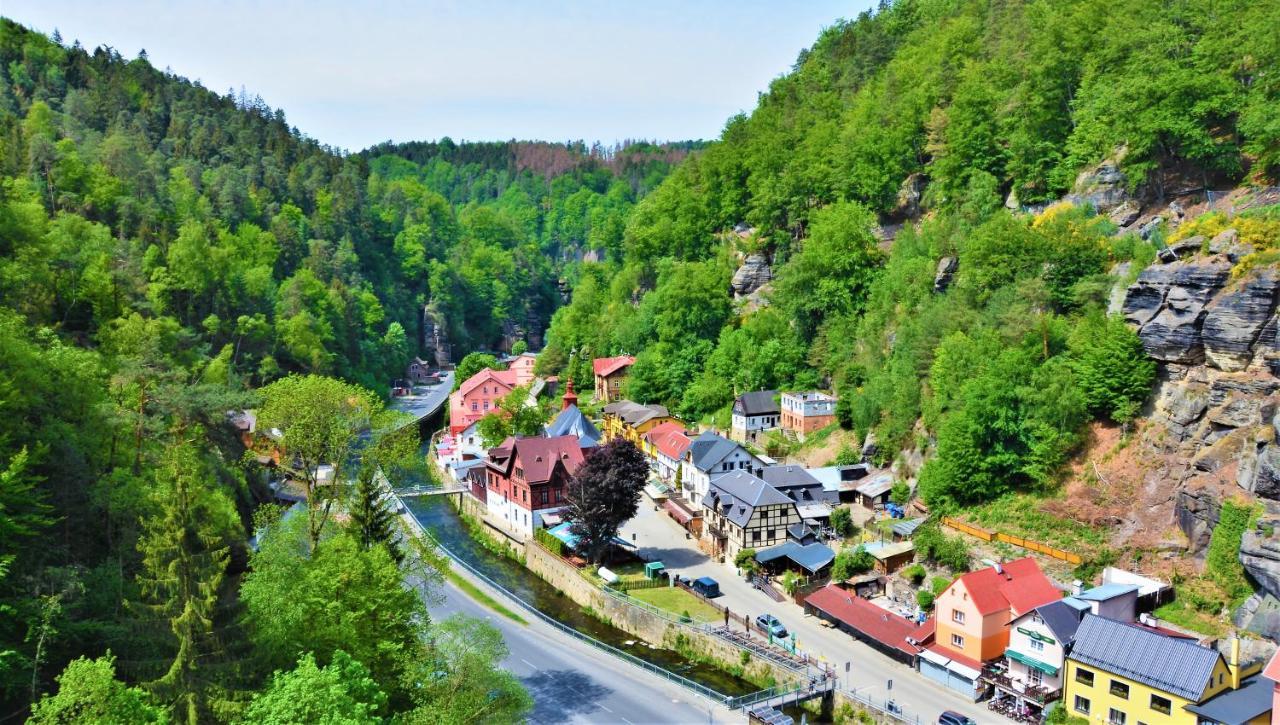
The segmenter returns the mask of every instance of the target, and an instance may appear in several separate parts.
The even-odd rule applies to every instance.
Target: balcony
[[[1026,683],[1024,678],[1019,676],[1010,676],[1007,666],[1001,661],[986,664],[982,670],[981,680],[999,689],[1025,699],[1042,707],[1060,698],[1062,694],[1060,689],[1051,690],[1043,687]]]

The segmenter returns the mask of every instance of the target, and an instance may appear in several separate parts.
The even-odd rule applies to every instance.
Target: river
[[[404,503],[421,524],[455,555],[514,594],[554,619],[596,639],[729,696],[745,695],[759,689],[748,682],[712,666],[693,662],[674,651],[651,647],[629,634],[587,614],[573,601],[517,562],[490,552],[472,538],[455,509],[441,496],[405,497]]]

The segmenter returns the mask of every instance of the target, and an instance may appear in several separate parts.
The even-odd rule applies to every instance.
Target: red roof
[[[1045,576],[1033,558],[1027,557],[999,565],[1001,571],[997,572],[996,567],[989,567],[963,575],[956,581],[963,584],[983,616],[1007,610],[1015,617],[1044,604],[1061,599],[1061,593]]]
[[[979,671],[983,669],[983,663],[973,659],[961,653],[940,644],[934,644],[925,648],[930,651],[947,658],[959,664]]]
[[[838,619],[850,627],[880,642],[913,656],[918,652],[918,648],[908,643],[905,638],[910,637],[918,642],[923,640],[926,634],[923,627],[834,585],[830,584],[805,598],[806,603]]]
[[[483,383],[491,381],[501,384],[510,389],[516,387],[516,372],[511,370],[494,370],[486,368],[478,372],[461,384],[459,391],[463,397]]]
[[[634,356],[624,355],[605,358],[597,358],[593,360],[594,375],[606,377],[614,374],[630,365],[634,364],[635,360]]]
[[[1280,682],[1280,649],[1272,657],[1263,670],[1261,675],[1275,682]]]
[[[542,483],[550,480],[557,464],[562,464],[567,474],[572,475],[583,462],[583,457],[579,440],[574,434],[551,438],[535,437],[516,438],[511,444],[513,448],[511,459],[523,468],[526,481],[530,484]]]
[[[682,424],[674,421],[666,421],[656,426],[646,433],[644,437],[664,455],[670,458],[678,460],[691,443],[691,439],[687,436]]]

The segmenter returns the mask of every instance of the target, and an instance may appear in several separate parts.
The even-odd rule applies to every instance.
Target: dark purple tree
[[[631,519],[638,510],[641,493],[649,474],[648,464],[640,450],[629,441],[617,439],[590,453],[574,475],[568,486],[568,502],[567,517],[571,524],[570,530],[578,539],[578,551],[595,563],[599,562],[623,523]]]

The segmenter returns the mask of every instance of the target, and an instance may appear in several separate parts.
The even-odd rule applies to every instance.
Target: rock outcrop
[[[1114,161],[1107,160],[1091,169],[1085,170],[1078,175],[1071,193],[1065,198],[1079,205],[1088,205],[1102,213],[1107,213],[1130,200],[1127,188],[1127,178]]]
[[[1205,357],[1201,328],[1207,304],[1229,279],[1231,267],[1230,262],[1221,256],[1207,259],[1152,266],[1142,272],[1130,290],[1123,307],[1124,318],[1139,327],[1139,335],[1148,354],[1157,360],[1198,365]]]
[[[735,272],[730,283],[736,298],[740,299],[757,291],[772,279],[771,269],[765,257],[761,254],[755,253],[746,256],[741,265]]]
[[[1280,539],[1276,535],[1274,529],[1260,526],[1252,530],[1246,530],[1243,536],[1239,553],[1239,559],[1250,576],[1268,593],[1274,597],[1280,597]]]
[[[933,287],[934,293],[942,293],[948,288],[958,268],[958,258],[949,256],[940,259],[936,270]]]
[[[907,176],[900,188],[896,200],[896,205],[892,215],[906,219],[913,219],[919,217],[921,212],[921,203],[927,180],[923,174],[914,173]]]
[[[1246,368],[1255,356],[1255,347],[1266,324],[1273,318],[1280,284],[1280,279],[1271,268],[1252,271],[1234,290],[1219,295],[1206,306],[1201,332],[1206,354],[1211,364],[1224,371],[1238,371]],[[1274,334],[1271,340],[1261,343],[1271,348],[1274,342]]]

